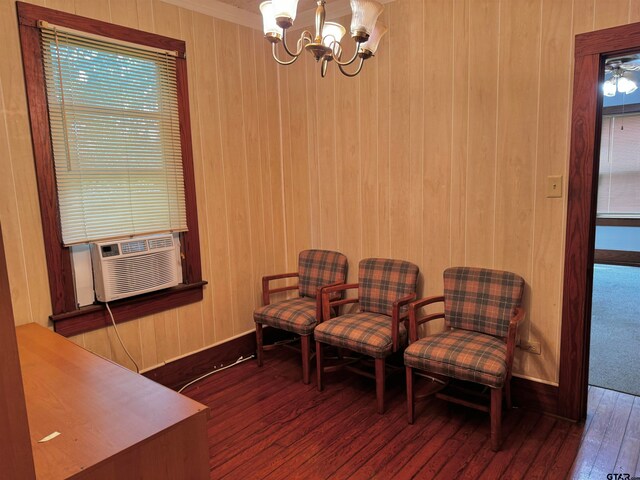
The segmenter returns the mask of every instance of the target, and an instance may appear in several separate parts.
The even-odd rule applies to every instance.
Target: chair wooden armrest
[[[273,294],[291,290],[295,290],[298,289],[298,285],[293,285],[271,289],[269,287],[269,282],[278,279],[298,277],[298,272],[290,272],[292,273],[287,273],[264,276],[262,278],[262,296],[263,306],[270,305],[270,295]]]
[[[318,287],[316,295],[316,322],[321,324],[323,314],[322,303],[322,291],[326,288],[337,286],[345,284],[340,281],[336,282]]]
[[[331,301],[329,297],[330,293],[340,292],[360,287],[358,283],[354,283],[352,284],[342,284],[331,286],[323,287],[321,292],[322,300],[322,321],[330,319],[331,307],[336,307],[347,304],[353,303],[357,303],[359,299],[340,299]]]
[[[429,314],[419,317],[417,315],[417,311],[421,308],[428,305],[436,303],[444,302],[444,295],[438,295],[424,298],[420,300],[413,302],[409,305],[409,338],[410,342],[414,342],[418,340],[418,325],[437,319],[444,318],[444,312],[441,312]]]
[[[511,367],[514,355],[515,349],[515,345],[517,329],[519,322],[521,322],[524,317],[525,313],[523,308],[519,307],[515,307],[512,313],[512,316],[510,320],[506,341],[506,345],[507,349],[506,354],[506,360],[508,368],[507,377],[507,381],[510,377],[511,373]]]
[[[399,324],[401,317],[400,312],[400,308],[408,304],[416,298],[416,294],[412,293],[405,296],[395,301],[392,306],[392,338],[393,352],[396,352],[398,348]],[[404,314],[401,318],[407,318]]]

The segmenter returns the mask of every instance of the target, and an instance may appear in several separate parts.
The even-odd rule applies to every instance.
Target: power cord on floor
[[[110,317],[117,337],[121,345],[128,357],[133,363],[136,369],[136,373],[140,373],[140,368],[127,349],[119,334],[114,317],[107,301],[105,305]]]
[[[245,358],[241,356],[233,363],[223,367],[216,369],[207,373],[195,379],[188,383],[178,390],[178,393],[180,393],[188,387],[195,383],[216,373],[227,369],[251,359],[255,357],[253,354]]]

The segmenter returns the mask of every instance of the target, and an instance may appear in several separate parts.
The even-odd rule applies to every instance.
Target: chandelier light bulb
[[[388,29],[384,24],[377,23],[372,33],[367,41],[360,46],[360,51],[366,53],[370,52],[370,55],[375,55],[382,37],[385,35]]]
[[[283,29],[277,25],[272,2],[270,1],[265,1],[260,4],[260,10],[262,14],[263,20],[263,28],[265,36],[271,41],[275,38],[279,39],[283,37],[282,36]]]
[[[375,0],[350,0],[350,3],[352,11],[351,36],[357,40],[355,41],[365,42],[374,30],[376,22],[383,9],[382,4]]]
[[[275,18],[278,25],[284,28],[289,28],[293,23],[296,17],[298,0],[273,0],[273,13]]]
[[[339,56],[341,47],[339,43],[342,39],[346,32],[346,29],[341,25],[337,23],[333,22],[325,22],[322,33],[323,43],[326,47],[332,48],[334,56]]]

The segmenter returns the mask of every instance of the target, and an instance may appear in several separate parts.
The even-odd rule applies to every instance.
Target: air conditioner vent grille
[[[104,283],[108,284],[113,295],[118,295],[168,286],[175,284],[174,267],[175,259],[174,252],[170,250],[155,252],[140,256],[115,259],[110,262]]]
[[[147,245],[146,240],[133,240],[135,241],[121,242],[121,248],[122,254],[140,253],[141,252],[147,251]]]
[[[173,247],[173,237],[169,236],[166,237],[156,238],[148,240],[148,245],[150,250],[161,248]]]

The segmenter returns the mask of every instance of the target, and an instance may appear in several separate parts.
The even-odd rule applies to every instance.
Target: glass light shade
[[[352,10],[351,35],[355,36],[360,33],[364,32],[369,35],[371,35],[374,29],[377,20],[383,9],[382,4],[374,0],[350,0],[351,10]]]
[[[265,36],[270,34],[275,35],[282,37],[283,30],[276,23],[276,18],[274,12],[273,5],[271,1],[265,1],[260,4],[260,10],[262,14],[263,18],[263,28]]]
[[[606,81],[603,84],[603,92],[604,96],[608,97],[612,97],[616,95],[616,85],[615,80],[611,79]]]
[[[298,0],[273,0],[273,9],[274,17],[277,18],[281,17],[290,18],[292,22],[296,17]]]
[[[388,29],[386,26],[378,23],[375,27],[369,38],[366,42],[361,45],[360,50],[369,50],[373,54],[377,53],[376,52],[382,37],[385,35]]]
[[[625,77],[620,77],[617,82],[617,88],[618,92],[629,94],[634,92],[637,88],[636,83]]]
[[[325,22],[322,33],[323,40],[323,44],[328,47],[333,49],[333,53],[337,56],[340,50],[340,45],[333,42],[340,42],[347,30],[341,25],[337,23],[333,22]]]

